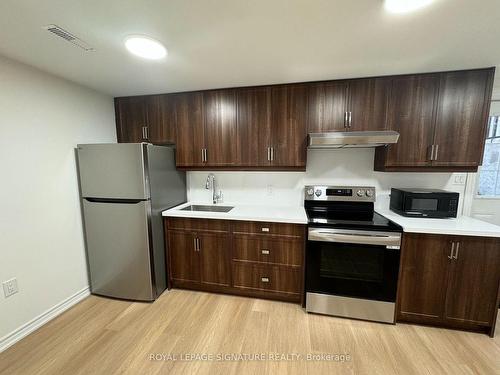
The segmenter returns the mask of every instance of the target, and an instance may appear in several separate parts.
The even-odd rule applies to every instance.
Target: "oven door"
[[[386,232],[347,230],[327,228],[309,227],[306,257],[306,292],[311,293],[325,294],[389,302],[395,302],[396,295],[400,256],[401,233],[395,232]]]

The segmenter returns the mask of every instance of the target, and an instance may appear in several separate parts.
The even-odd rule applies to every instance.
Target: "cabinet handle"
[[[435,151],[434,160],[436,160],[437,162],[438,159],[439,145],[436,145],[435,147]]]
[[[202,147],[201,152],[201,161],[204,162],[205,161],[204,158],[204,150]]]
[[[262,227],[261,230],[263,232],[269,232],[270,231],[268,227]]]
[[[197,238],[195,238],[193,239],[194,243],[194,251],[197,251]]]
[[[452,242],[451,251],[449,256],[447,257],[451,260],[452,259],[454,259],[454,252],[455,246],[455,242]]]
[[[434,153],[435,145],[433,145],[435,144],[431,145],[430,160],[431,161],[432,161],[434,157]]]
[[[458,255],[460,246],[460,242],[457,242],[456,245],[454,259],[456,260],[458,259]]]
[[[142,139],[144,140],[148,140],[148,128],[147,126],[143,126],[142,129]]]
[[[265,255],[269,255],[270,253],[270,251],[266,249],[263,249],[262,248],[261,253]]]
[[[270,155],[271,157],[271,161],[274,161],[274,147],[271,147],[270,150],[271,151]]]
[[[268,147],[267,150],[267,160],[270,161],[271,161],[270,156],[270,147]]]
[[[262,277],[261,280],[262,282],[267,283],[269,282],[269,278],[267,277]]]
[[[352,122],[352,113],[350,110],[349,113],[348,127],[351,128]]]
[[[348,126],[348,113],[349,112],[345,111],[344,116],[344,128],[347,128]]]
[[[207,162],[208,160],[207,153],[207,149],[205,148],[204,150],[205,160],[203,161]]]

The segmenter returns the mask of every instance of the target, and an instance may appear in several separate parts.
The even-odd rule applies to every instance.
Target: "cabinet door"
[[[148,138],[151,143],[156,144],[162,144],[175,143],[176,125],[174,97],[173,95],[153,95],[146,98],[147,112],[147,116]]]
[[[147,113],[145,97],[141,96],[131,97],[115,98],[115,109],[117,133],[117,140],[121,143],[135,143],[145,141],[143,137],[143,127],[147,125]]]
[[[309,85],[308,90],[308,132],[346,131],[346,126],[345,117],[347,109],[347,90],[348,84],[344,81],[331,82]]]
[[[205,147],[202,93],[196,92],[192,93],[176,94],[174,98],[175,108],[177,141],[176,146],[176,165],[181,167],[196,166],[203,166],[202,152]]]
[[[356,131],[377,131],[386,129],[386,119],[388,100],[388,96],[390,88],[390,79],[386,78],[375,78],[373,79],[363,79],[353,80],[349,82],[349,100],[348,104],[349,120],[349,130]]]
[[[270,131],[270,117],[271,113],[270,100],[270,87],[243,89],[237,91],[237,134],[236,139],[237,157],[238,165],[243,166],[265,166],[269,165],[268,150],[271,145],[269,137]]]
[[[272,166],[293,167],[305,167],[306,163],[307,133],[306,135],[307,107],[307,87],[303,85],[289,85],[273,87],[271,95],[272,101],[271,107],[272,115],[271,132],[270,137],[273,150],[271,164]]]
[[[446,300],[445,317],[448,321],[471,323],[481,325],[491,325],[497,305],[497,300],[500,278],[500,240],[493,238],[469,237],[460,237],[455,239],[455,259],[451,263]]]
[[[402,256],[398,290],[398,319],[409,321],[423,322],[428,321],[440,321],[443,314],[443,303],[446,291],[447,274],[449,262],[448,256],[451,249],[451,240],[449,236],[417,234],[405,234],[402,249]]]
[[[438,108],[437,106],[436,129],[434,143],[438,148],[432,165],[439,166],[454,166],[475,167],[481,164],[482,159],[491,93],[492,70],[478,70],[472,71],[442,73],[441,79]]]
[[[405,166],[410,167],[431,166],[430,153],[434,135],[434,112],[439,84],[439,75],[417,75],[415,76],[406,76],[393,79],[388,112],[388,129],[397,131],[401,134],[397,144],[388,146],[385,161],[385,166]]]
[[[195,248],[195,240],[196,238],[192,233],[179,231],[168,231],[168,239],[169,261],[170,262],[169,269],[171,274],[170,277],[172,280],[196,282],[200,282],[200,266],[198,253]]]
[[[198,233],[197,236],[199,243],[199,254],[201,265],[201,282],[205,284],[229,286],[231,282],[230,277],[230,260],[229,247],[230,237],[226,234],[204,233]]]
[[[216,90],[214,91],[203,92],[203,96],[205,117],[206,166],[225,166],[235,164],[236,160],[236,95],[235,90]]]

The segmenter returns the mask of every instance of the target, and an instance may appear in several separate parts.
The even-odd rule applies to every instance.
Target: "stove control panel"
[[[305,186],[305,200],[341,201],[375,202],[375,187],[357,186],[337,186],[316,185],[312,186]]]

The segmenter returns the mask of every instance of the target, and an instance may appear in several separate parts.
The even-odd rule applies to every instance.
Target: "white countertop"
[[[307,216],[303,206],[274,206],[252,205],[247,205],[224,203],[217,204],[217,206],[235,206],[232,210],[226,213],[222,212],[188,211],[182,211],[181,209],[189,205],[211,205],[204,202],[188,202],[162,212],[162,216],[173,217],[182,217],[197,218],[216,219],[254,221],[291,223],[298,224],[307,224]]]
[[[463,216],[455,218],[438,219],[405,217],[393,212],[388,209],[377,209],[376,212],[386,217],[386,218],[403,227],[404,232],[415,233],[441,234],[471,236],[500,237],[500,226],[494,225],[471,217]]]

